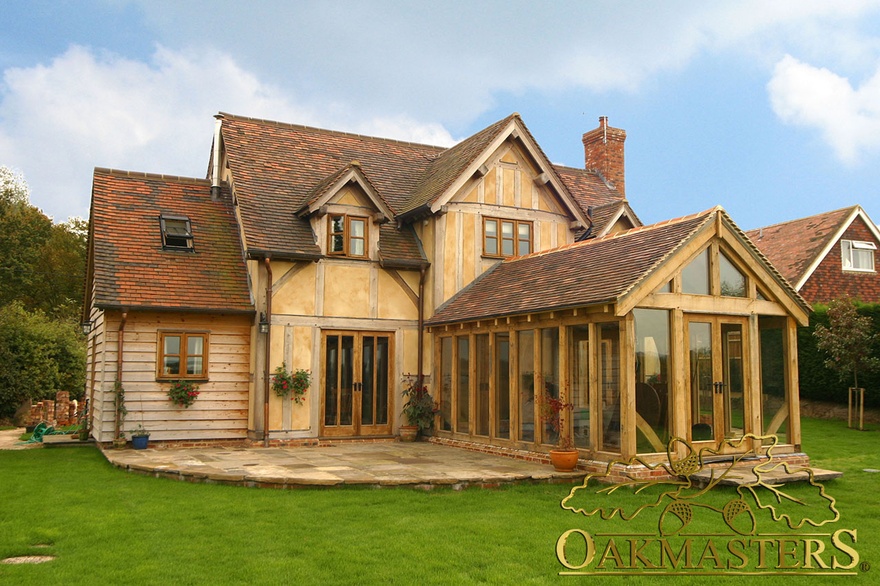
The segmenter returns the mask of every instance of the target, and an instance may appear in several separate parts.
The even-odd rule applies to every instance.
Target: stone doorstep
[[[727,473],[717,484],[726,486],[741,486],[756,483],[759,477],[753,471],[754,465],[749,465],[737,467]],[[784,469],[780,468],[770,472],[762,473],[763,482],[770,484],[781,484],[810,481],[810,476],[808,470],[799,470],[787,474]],[[842,477],[843,473],[835,471],[816,468],[811,468],[814,482],[822,482]],[[717,469],[704,469],[690,476],[698,483],[704,486],[711,481],[713,473],[716,478],[725,472]]]

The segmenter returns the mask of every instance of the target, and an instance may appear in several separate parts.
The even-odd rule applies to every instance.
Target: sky
[[[576,0],[317,1],[3,0],[0,22],[0,163],[24,175],[32,203],[57,221],[88,216],[93,168],[98,167],[205,178],[217,111],[443,146],[450,145],[517,111],[552,162],[580,168],[584,163],[581,137],[607,115],[610,126],[626,129],[626,198],[645,224],[723,206],[744,230],[859,204],[878,222],[880,214],[880,0],[706,2],[701,0],[656,2]]]

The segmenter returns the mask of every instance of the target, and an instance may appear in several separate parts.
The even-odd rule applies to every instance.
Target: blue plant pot
[[[145,436],[133,436],[131,440],[133,448],[142,450],[148,448],[149,435]]]

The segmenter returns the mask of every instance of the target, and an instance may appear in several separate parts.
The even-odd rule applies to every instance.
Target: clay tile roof
[[[441,154],[430,164],[424,177],[417,189],[413,193],[407,206],[401,211],[405,213],[424,205],[431,205],[488,147],[513,120],[518,118],[518,114],[513,114],[499,121],[448,149]]]
[[[713,218],[718,208],[705,212],[569,245],[559,248],[503,261],[482,275],[440,308],[426,323],[432,325],[562,309],[614,302],[623,296],[703,226]]]
[[[90,236],[93,252],[94,304],[103,308],[207,310],[235,312],[253,311],[241,247],[228,189],[224,189],[217,201],[211,201],[210,182],[204,180],[96,169],[94,173]],[[163,214],[189,217],[195,251],[163,250],[159,218]]]
[[[804,276],[811,264],[827,245],[857,207],[853,206],[765,227],[745,232],[761,252],[767,257],[780,273],[792,284],[797,284]]]
[[[594,171],[554,165],[555,170],[577,203],[585,212],[589,206],[602,206],[614,203],[620,202],[623,198],[617,190],[610,186]]]
[[[442,152],[443,148],[352,134],[223,114],[222,134],[249,249],[278,252],[293,256],[316,257],[320,254],[308,221],[295,217],[294,213],[316,195],[315,191],[355,160],[378,194],[395,214],[404,208],[432,160]]]
[[[224,114],[221,133],[231,172],[249,252],[260,251],[300,258],[318,258],[320,254],[308,221],[295,216],[295,212],[317,197],[356,161],[363,175],[396,217],[434,203],[515,119],[526,134],[531,135],[516,113],[506,117],[450,148],[438,147]],[[557,175],[584,213],[589,205],[603,205],[623,198],[616,190],[607,186],[597,174],[589,171],[552,166],[551,171]],[[395,241],[411,249],[417,244],[408,231],[400,231]],[[389,242],[384,245],[385,253],[392,253]]]

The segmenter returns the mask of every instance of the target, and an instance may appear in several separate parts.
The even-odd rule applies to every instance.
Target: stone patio
[[[425,488],[445,485],[457,489],[473,486],[488,487],[519,483],[558,482],[580,482],[586,472],[559,473],[550,465],[424,442],[408,443],[389,441],[370,443],[339,443],[328,446],[278,447],[188,448],[103,450],[103,454],[113,465],[132,472],[189,481],[280,488],[351,486],[409,486]]]

